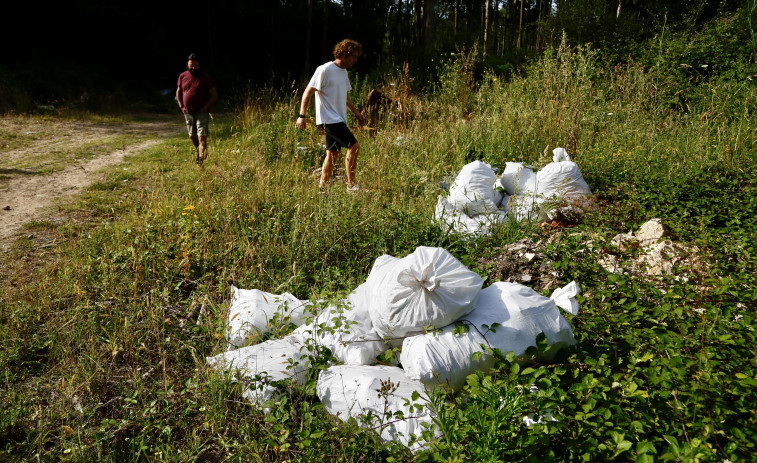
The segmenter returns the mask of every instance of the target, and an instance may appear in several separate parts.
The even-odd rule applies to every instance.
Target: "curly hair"
[[[333,52],[334,58],[340,58],[351,54],[355,54],[359,57],[362,52],[362,45],[354,40],[349,39],[345,39],[335,45]]]

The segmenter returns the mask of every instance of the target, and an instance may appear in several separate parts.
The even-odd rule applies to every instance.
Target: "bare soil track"
[[[83,122],[18,118],[0,119],[0,250],[7,250],[24,225],[30,222],[47,220],[54,212],[53,207],[61,201],[69,201],[85,187],[103,178],[103,168],[123,162],[126,157],[139,152],[157,143],[164,138],[182,133],[184,122],[176,118],[156,117],[147,122]],[[119,140],[120,148],[102,151],[102,146],[114,145],[114,140]],[[100,149],[88,149],[99,145]]]

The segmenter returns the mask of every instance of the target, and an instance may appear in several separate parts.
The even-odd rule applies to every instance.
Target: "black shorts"
[[[341,147],[349,147],[357,143],[357,140],[344,122],[338,122],[340,123],[328,124],[323,124],[326,134],[326,150],[333,151],[339,151]]]

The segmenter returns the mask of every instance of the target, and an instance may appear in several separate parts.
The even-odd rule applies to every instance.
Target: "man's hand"
[[[316,89],[308,85],[303,93],[298,115],[295,125],[298,129],[302,130],[306,128],[307,124],[307,121],[305,117],[298,117],[303,115],[307,115],[307,111],[311,97],[316,93]]]

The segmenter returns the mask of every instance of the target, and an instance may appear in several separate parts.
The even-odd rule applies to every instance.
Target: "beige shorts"
[[[192,114],[184,113],[184,114],[189,136],[194,136],[207,137],[209,130],[209,112],[197,112],[199,113]]]

